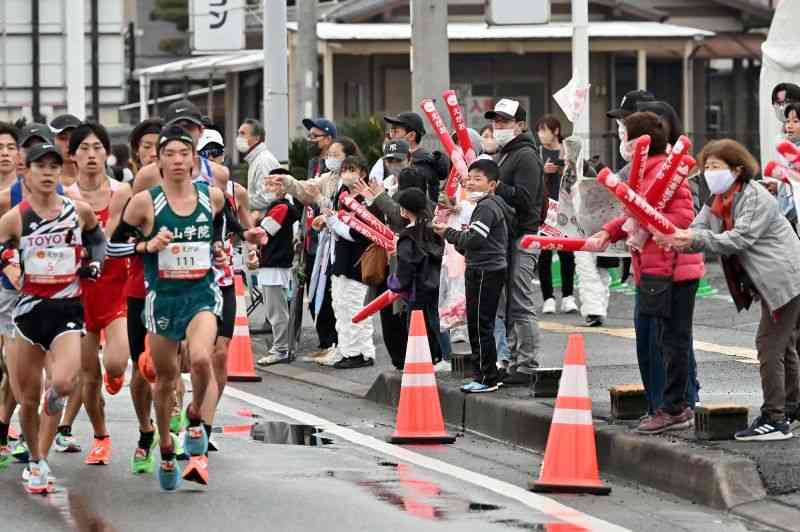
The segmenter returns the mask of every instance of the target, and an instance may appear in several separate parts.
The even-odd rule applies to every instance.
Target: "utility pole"
[[[288,161],[288,86],[287,63],[288,59],[287,44],[287,16],[285,0],[263,0],[262,22],[264,63],[263,76],[263,116],[262,121],[266,130],[266,142],[270,150],[282,164]]]
[[[307,117],[314,118],[318,116],[318,90],[317,86],[318,76],[317,23],[317,0],[297,0],[297,16],[298,30],[295,35],[294,46],[292,53],[293,61],[292,78],[292,118],[289,127],[294,137],[304,136],[304,129],[302,125],[302,119]],[[334,117],[326,117],[332,120]]]
[[[431,98],[435,100],[440,113],[446,117],[446,109],[441,103],[441,93],[450,88],[449,55],[449,45],[447,31],[447,2],[440,0],[411,0],[411,53],[410,62],[412,77],[412,110],[419,113],[419,103],[424,98]],[[435,135],[429,134],[424,137],[423,144],[427,149],[440,148]],[[430,132],[430,126],[426,124],[426,130]]]
[[[85,51],[84,19],[85,11],[85,5],[84,0],[73,0],[65,9],[66,62],[65,67],[67,98],[67,112],[81,119],[85,117],[86,112]]]
[[[572,56],[573,76],[576,86],[583,87],[589,83],[589,50],[588,27],[588,0],[571,0],[573,30],[572,43]],[[573,125],[573,134],[580,137],[582,141],[584,158],[588,158],[590,152],[590,97],[587,96],[584,110],[577,118]]]

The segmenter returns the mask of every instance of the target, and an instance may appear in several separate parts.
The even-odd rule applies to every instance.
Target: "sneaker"
[[[50,475],[50,470],[46,460],[41,460],[38,462],[29,464],[26,468],[28,472],[28,477],[26,480],[26,492],[33,494],[45,494],[53,490],[49,479]]]
[[[550,298],[545,300],[542,307],[542,314],[556,314],[556,302],[554,298]]]
[[[314,351],[302,357],[300,357],[300,361],[305,362],[316,362],[320,359],[328,354],[330,350],[334,349],[335,351],[336,346],[335,346]]]
[[[565,314],[574,313],[578,312],[578,307],[575,301],[574,296],[567,296],[562,298],[560,307],[561,312]]]
[[[152,474],[155,468],[155,459],[153,451],[158,445],[159,440],[157,430],[154,435],[152,443],[147,449],[137,446],[131,460],[131,470],[133,474]]]
[[[604,323],[604,317],[597,315],[588,315],[585,320],[586,326],[591,327],[601,327]]]
[[[273,354],[266,356],[262,357],[255,363],[258,365],[264,367],[284,362],[288,363],[290,361],[288,352],[283,353]]]
[[[9,427],[8,436],[8,440],[11,441],[15,441],[19,440],[21,435],[19,431],[18,431],[12,426]]]
[[[124,374],[114,378],[109,377],[108,373],[103,373],[103,380],[105,387],[106,391],[111,395],[115,395],[119,393],[123,386],[124,382]]]
[[[161,488],[166,491],[174,491],[180,484],[182,475],[180,465],[176,458],[166,461],[162,459],[158,471],[158,478]],[[177,444],[175,435],[173,433],[172,437],[174,445]]]
[[[686,410],[677,415],[671,415],[662,410],[658,410],[655,415],[640,423],[635,432],[642,434],[659,434],[668,431],[688,429],[691,425],[691,420],[686,417]]]
[[[361,354],[351,357],[344,357],[332,366],[336,369],[354,369],[364,367],[369,367],[374,365],[374,358],[366,358]]]
[[[12,451],[12,455],[14,459],[21,463],[29,463],[29,450],[25,441],[20,439],[15,446]]]
[[[434,365],[434,373],[448,372],[452,371],[451,361],[442,360]]]
[[[189,463],[183,473],[182,478],[188,481],[196,482],[202,485],[208,485],[208,458],[203,455],[200,456],[194,456],[190,459]]]
[[[493,392],[498,390],[498,384],[488,385],[480,383],[476,381],[472,381],[462,386],[460,389],[463,393],[480,393]]]
[[[338,348],[334,346],[327,351],[326,355],[315,360],[316,363],[323,366],[327,366],[332,367],[337,363],[344,358],[342,354],[338,351]]]
[[[49,388],[45,393],[43,401],[43,411],[46,416],[53,416],[61,414],[66,404],[66,398],[58,396],[53,388]]]
[[[190,457],[184,448],[185,432],[186,431],[182,431],[179,435],[172,434],[176,437],[177,442],[174,447],[177,460],[182,461],[187,461]]]
[[[184,410],[180,406],[176,406],[176,408],[171,417],[170,422],[170,430],[173,434],[178,435],[188,424],[185,414]]]
[[[791,439],[793,435],[789,425],[785,420],[777,421],[771,420],[765,416],[761,415],[755,419],[748,428],[735,434],[736,441],[774,441]]]
[[[108,465],[110,462],[110,455],[112,450],[110,437],[106,437],[102,439],[95,438],[90,451],[87,456],[85,462],[86,465]]]
[[[27,482],[31,476],[31,472],[29,468],[30,463],[26,465],[23,469],[21,476],[23,482]],[[54,484],[56,480],[55,476],[54,476],[50,470],[48,473],[48,481],[50,484]]]
[[[0,471],[5,470],[12,461],[12,451],[10,445],[2,445],[0,448]]]
[[[54,442],[54,447],[57,452],[66,453],[76,453],[81,452],[81,447],[76,438],[71,434],[71,430],[66,429],[63,431],[59,431],[56,435]]]
[[[205,455],[208,449],[208,436],[202,424],[198,426],[189,426],[185,432],[183,444],[186,451],[191,457]]]
[[[533,379],[533,374],[525,373],[517,370],[512,372],[505,371],[500,381],[503,386],[531,386]]]

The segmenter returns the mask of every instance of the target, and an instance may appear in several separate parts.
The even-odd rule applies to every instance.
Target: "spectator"
[[[771,195],[759,184],[753,181],[758,171],[758,164],[742,145],[730,139],[713,141],[705,146],[699,158],[713,196],[687,230],[679,230],[673,235],[656,237],[659,244],[689,253],[710,252],[719,255],[727,283],[737,310],[748,309],[754,300],[760,300],[762,312],[756,338],[763,396],[761,413],[746,430],[736,433],[735,438],[741,441],[772,441],[792,438],[791,423],[798,418],[798,403],[800,399],[800,362],[795,344],[797,331],[800,326],[800,275],[796,263],[800,250],[800,243]]]
[[[513,356],[508,369],[508,383],[521,380],[529,381],[538,364],[538,354],[540,335],[536,319],[533,281],[536,274],[537,255],[535,251],[521,248],[518,242],[524,234],[537,234],[546,214],[546,194],[542,174],[542,166],[533,137],[527,130],[526,111],[517,100],[501,99],[484,117],[492,122],[494,137],[500,150],[496,156],[499,169],[500,181],[497,187],[497,194],[516,210],[516,221],[509,236],[510,252],[510,261],[504,302],[500,305],[500,314],[507,324],[507,333]]]
[[[608,118],[614,119],[617,126],[619,144],[619,153],[624,162],[622,167],[616,173],[622,180],[627,180],[630,169],[630,154],[624,151],[624,147],[627,140],[624,136],[625,132],[623,121],[626,117],[638,111],[637,106],[640,102],[651,102],[656,100],[650,92],[643,90],[634,90],[629,92],[624,95],[618,108],[609,110],[606,114]]]
[[[772,95],[772,104],[775,111],[775,116],[780,122],[784,122],[786,118],[785,106],[790,102],[800,102],[800,86],[793,83],[779,83],[773,88]]]
[[[111,148],[111,154],[107,160],[107,165],[110,170],[112,176],[118,181],[126,183],[132,183],[134,176],[130,166],[130,151],[127,144],[114,144]]]
[[[328,150],[337,136],[337,128],[333,122],[323,117],[312,120],[308,118],[303,119],[302,123],[309,133],[307,137],[307,142],[309,153],[309,157],[308,178],[315,178],[328,171],[324,163],[325,159],[328,154]]]
[[[238,135],[236,139],[236,148],[243,155],[248,165],[247,187],[251,208],[257,210],[263,210],[268,203],[261,192],[261,184],[266,176],[275,168],[279,167],[279,163],[275,157],[267,148],[265,144],[265,130],[260,121],[247,117],[238,129]]]
[[[467,229],[462,231],[450,228],[445,224],[434,224],[434,230],[452,244],[464,255],[466,263],[465,281],[466,289],[468,331],[472,353],[473,381],[462,386],[461,390],[466,393],[492,392],[498,390],[499,378],[494,330],[495,319],[508,270],[509,222],[514,216],[512,209],[495,193],[500,177],[498,165],[489,159],[478,159],[469,166],[469,174],[464,186],[471,198],[477,202]]]
[[[631,248],[632,267],[637,287],[634,314],[638,362],[651,414],[643,418],[636,430],[644,434],[656,434],[666,431],[683,429],[690,426],[694,415],[689,402],[694,395],[688,391],[693,385],[691,354],[692,324],[697,286],[705,271],[702,253],[681,255],[671,250],[661,249],[649,235],[641,249]],[[625,137],[633,140],[644,134],[650,135],[651,143],[641,188],[646,191],[658,176],[659,169],[666,158],[667,139],[665,126],[658,116],[649,112],[638,112],[624,118]],[[679,228],[687,228],[694,217],[692,197],[688,185],[684,180],[662,213]],[[623,216],[606,224],[603,229],[593,237],[601,247],[630,235],[627,225],[623,228],[627,218]],[[664,384],[652,380],[652,375],[661,376],[665,371]],[[659,366],[663,355],[663,368]]]
[[[494,138],[493,129],[492,124],[486,124],[479,132],[481,139],[481,152],[488,154],[493,155],[497,152],[498,148],[497,144]]]
[[[565,165],[564,149],[562,145],[563,140],[560,120],[553,115],[545,115],[537,121],[535,128],[539,141],[540,160],[544,161],[544,178],[549,199],[558,202],[562,176]],[[573,288],[575,272],[575,258],[573,253],[558,251],[562,288],[561,313],[575,313],[578,309],[573,294]],[[554,298],[552,271],[552,251],[546,250],[540,253],[538,270],[543,301],[542,314],[554,314],[556,310],[556,302]]]
[[[440,186],[439,182],[447,178],[449,170],[449,161],[445,155],[439,151],[431,153],[424,149],[420,144],[422,137],[426,134],[422,118],[415,112],[405,112],[393,117],[385,116],[384,120],[389,124],[389,134],[390,140],[404,140],[408,143],[411,154],[411,164],[419,168],[426,179],[426,191],[431,201],[437,201]]]
[[[409,144],[405,141],[400,139],[398,140],[392,140],[385,144],[382,161],[385,169],[382,185],[390,198],[397,192],[398,188],[399,176],[402,170],[411,165],[411,153]],[[422,182],[422,188],[424,192],[427,188],[427,182]],[[427,179],[427,174],[422,176]]]

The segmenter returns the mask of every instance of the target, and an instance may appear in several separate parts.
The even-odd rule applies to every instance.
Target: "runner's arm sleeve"
[[[213,219],[212,238],[212,243],[217,242],[222,242],[224,239],[223,231],[224,227],[224,214],[222,209],[217,213],[216,213]]]
[[[106,252],[109,257],[122,258],[132,256],[136,254],[136,245],[143,240],[142,235],[138,228],[129,224],[122,219],[111,236],[107,245]]]
[[[97,262],[102,266],[106,256],[106,241],[105,234],[98,223],[92,230],[83,230],[81,236],[82,241],[84,246],[87,251],[88,257],[90,262]]]

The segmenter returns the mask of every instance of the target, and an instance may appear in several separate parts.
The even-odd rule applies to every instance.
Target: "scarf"
[[[722,266],[728,288],[738,311],[749,308],[756,295],[752,282],[737,256],[733,255],[728,257],[719,257]],[[743,186],[741,182],[737,182],[727,192],[714,196],[711,206],[711,212],[722,220],[724,232],[734,229],[733,211],[733,205],[736,194],[740,192]]]

